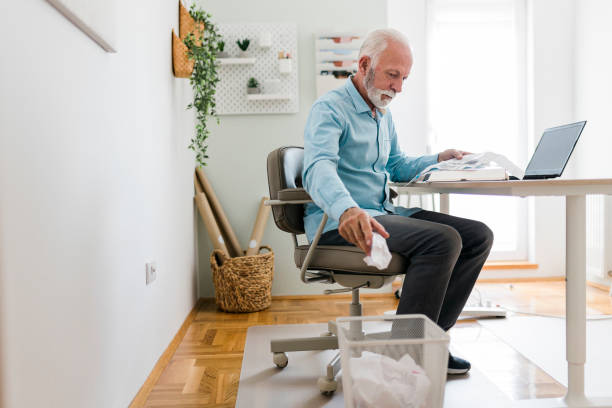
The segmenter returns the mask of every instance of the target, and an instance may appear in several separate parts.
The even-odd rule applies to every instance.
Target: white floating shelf
[[[247,100],[285,100],[292,99],[292,95],[280,94],[248,94],[247,96]]]
[[[253,64],[256,62],[256,58],[217,58],[217,61],[219,61],[221,65],[238,65]]]

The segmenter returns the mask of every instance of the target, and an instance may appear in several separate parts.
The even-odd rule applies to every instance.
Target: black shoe
[[[461,358],[456,357],[449,353],[449,356],[447,373],[455,375],[460,374],[464,374],[468,372],[471,368],[471,364],[467,361]]]

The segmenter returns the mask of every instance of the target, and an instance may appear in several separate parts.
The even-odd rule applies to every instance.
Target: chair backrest
[[[278,191],[289,188],[302,188],[303,154],[304,156],[303,147],[288,146],[276,149],[269,154],[267,160],[267,169],[269,189],[271,199],[278,199]],[[284,205],[272,206],[273,217],[277,227],[284,231],[297,234],[304,234],[304,228],[303,219],[304,213],[304,209],[302,204],[290,204]]]

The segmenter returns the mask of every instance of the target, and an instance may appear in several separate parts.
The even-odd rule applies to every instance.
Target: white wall
[[[605,177],[610,174],[612,167],[609,159],[612,148],[610,112],[612,108],[612,78],[610,74],[612,67],[612,56],[608,51],[609,44],[612,37],[612,27],[609,22],[612,15],[612,3],[604,0],[583,0],[576,2],[576,116],[588,121],[587,125],[576,148],[575,154],[581,159],[576,169],[576,173],[582,177]]]
[[[187,81],[173,78],[171,67],[171,27],[178,27],[177,2],[123,1],[118,9],[118,54],[107,54],[43,0],[3,2],[0,8],[0,36],[4,39],[0,67],[0,362],[2,407],[127,407],[195,303],[197,285],[195,268],[192,178],[193,157],[186,147],[193,132],[193,113],[184,110],[192,94]],[[144,267],[146,260],[157,260],[158,280],[146,288]]]
[[[427,103],[427,57],[426,53],[427,45],[427,22],[426,15],[427,9],[426,0],[388,0],[388,26],[399,30],[409,39],[413,54],[413,65],[409,77],[405,82],[402,92],[396,98],[391,106],[395,125],[401,147],[407,154],[416,156],[429,153],[427,143],[428,130]]]
[[[610,40],[612,36],[612,27],[610,23],[612,16],[612,3],[605,0],[587,0],[576,2],[576,80],[575,84],[576,106],[576,119],[588,121],[574,154],[579,160],[575,170],[577,176],[585,178],[610,177],[612,173],[612,166],[609,159],[612,148],[610,112],[612,112],[612,57],[608,51]],[[587,278],[600,283],[610,284],[610,280],[601,278],[593,275]]]
[[[572,122],[574,118],[574,23],[574,0],[527,0],[528,24],[528,116],[529,156],[530,158],[544,129],[549,127]],[[530,243],[529,254],[530,260],[539,264],[537,276],[564,276],[565,270],[565,244],[565,206],[564,199],[560,197],[539,197],[530,199]],[[577,158],[573,157],[570,161],[570,168]],[[564,176],[570,176],[569,170]]]
[[[266,168],[266,154],[279,147],[286,145],[303,145],[303,131],[305,122],[311,106],[316,99],[314,34],[320,32],[349,31],[354,30],[365,31],[386,26],[387,16],[386,0],[374,3],[365,0],[315,1],[283,3],[276,0],[263,0],[250,2],[221,0],[208,0],[199,2],[219,23],[258,22],[296,22],[298,27],[299,100],[299,114],[222,116],[220,125],[212,128],[209,151],[210,159],[209,164],[205,170],[243,247],[247,244],[261,197],[268,195]],[[271,246],[275,253],[275,273],[272,291],[274,295],[320,293],[330,286],[320,284],[306,285],[299,280],[299,273],[293,261],[293,243],[290,235],[277,229],[270,218],[265,232],[263,243]],[[198,220],[198,232],[200,264],[200,296],[213,296],[212,280],[208,259],[212,246],[202,223]]]

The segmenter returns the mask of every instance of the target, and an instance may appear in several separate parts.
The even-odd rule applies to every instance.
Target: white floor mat
[[[567,386],[567,367],[565,345],[565,320],[552,318],[514,316],[503,320],[481,320],[481,324],[562,384]],[[608,371],[612,364],[612,320],[592,320],[587,322],[587,362],[585,368],[585,392],[591,396],[609,396],[612,392],[612,382]]]
[[[236,407],[241,408],[294,407],[312,408],[317,407],[344,407],[341,383],[341,372],[338,378],[339,388],[332,397],[326,397],[320,394],[316,382],[318,377],[324,373],[325,367],[337,351],[307,352],[296,352],[288,353],[289,363],[287,367],[281,370],[274,366],[270,349],[270,340],[277,338],[300,337],[313,337],[327,330],[327,324],[302,324],[298,325],[256,326],[248,328],[240,379]],[[445,393],[445,407],[454,408],[475,407],[490,408],[493,400],[496,408],[510,407],[512,402],[474,367],[467,376],[459,376],[447,382]]]

